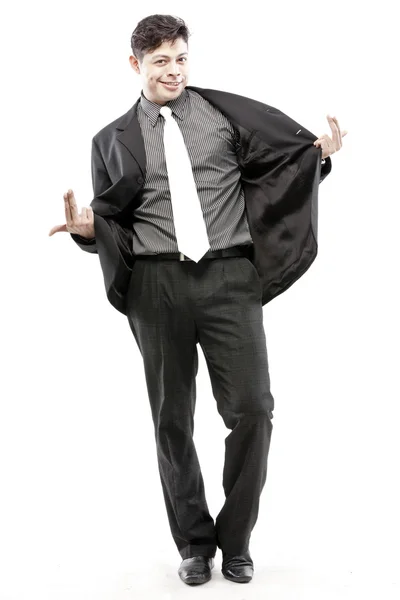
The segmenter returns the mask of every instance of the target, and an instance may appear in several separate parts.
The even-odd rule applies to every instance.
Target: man
[[[142,96],[128,112],[99,131],[92,140],[92,170],[94,197],[90,207],[78,212],[72,189],[64,194],[66,224],[52,228],[50,234],[66,230],[83,250],[99,254],[108,298],[115,308],[126,315],[143,359],[156,440],[159,471],[172,536],[182,559],[178,574],[186,584],[199,584],[210,580],[217,546],[222,550],[222,574],[233,582],[250,582],[254,571],[249,549],[250,535],[258,516],[259,500],[266,478],[274,404],[270,388],[262,306],[294,283],[309,267],[316,255],[318,185],[331,170],[330,154],[340,149],[343,135],[335,118],[329,120],[333,135],[317,138],[279,110],[243,96],[189,86],[188,31],[183,21],[168,15],[152,15],[140,21],[132,35],[131,68],[142,77]],[[196,394],[195,379],[198,367],[197,342],[203,349],[218,410],[231,434],[227,435],[223,482],[226,500],[214,523],[208,510],[202,476],[192,436]]]

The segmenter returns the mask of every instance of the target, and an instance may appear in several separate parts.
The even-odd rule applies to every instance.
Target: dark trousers
[[[136,256],[127,298],[128,320],[143,358],[146,381],[154,425],[159,471],[171,532],[182,559],[200,555],[214,557],[218,547],[228,554],[237,555],[248,552],[250,536],[258,516],[260,495],[266,480],[268,455],[272,430],[274,399],[271,393],[261,299],[262,290],[259,276],[250,259],[244,256],[203,259],[199,262],[157,259],[157,255]],[[225,440],[225,459],[223,473],[223,486],[226,500],[214,523],[207,506],[203,480],[193,438],[198,363],[197,342],[201,345],[206,361],[217,409],[230,433]]]

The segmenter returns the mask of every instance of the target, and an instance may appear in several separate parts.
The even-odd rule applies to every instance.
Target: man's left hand
[[[326,115],[332,131],[332,139],[326,134],[323,135],[316,140],[315,139],[314,146],[322,148],[322,159],[324,159],[336,152],[342,147],[342,138],[348,133],[346,130],[341,132],[337,118]]]

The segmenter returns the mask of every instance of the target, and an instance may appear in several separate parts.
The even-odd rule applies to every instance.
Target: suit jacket
[[[322,149],[312,145],[317,137],[297,122],[276,108],[247,97],[218,90],[185,86],[201,95],[224,114],[238,131],[237,157],[245,199],[245,208],[254,250],[252,260],[262,281],[262,306],[286,290],[305,273],[317,256],[318,184],[331,172],[331,160],[328,156],[323,166],[321,161]],[[82,250],[98,254],[103,274],[107,298],[114,308],[126,315],[126,295],[135,258],[132,248],[133,232],[133,212],[140,201],[141,189],[145,181],[146,159],[143,137],[136,113],[139,98],[126,113],[103,128],[93,137],[91,164],[94,197],[91,203],[94,215],[95,243],[74,234],[69,234]]]

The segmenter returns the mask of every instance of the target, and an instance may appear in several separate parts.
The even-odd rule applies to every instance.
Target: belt
[[[212,250],[208,250],[200,260],[227,257],[242,256],[251,257],[253,253],[253,244],[247,244],[245,245],[239,245],[223,249],[211,251]],[[143,254],[135,255],[135,259],[157,259],[155,260],[173,259],[183,261],[191,261],[193,260],[180,252],[169,252],[171,253]]]

